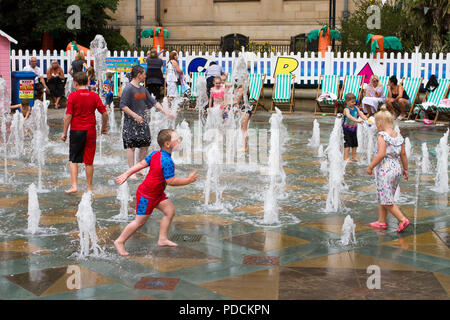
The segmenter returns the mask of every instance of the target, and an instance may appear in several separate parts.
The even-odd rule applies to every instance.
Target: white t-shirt
[[[30,71],[35,73],[36,74],[35,83],[39,83],[41,75],[42,77],[43,75],[43,73],[39,67],[37,66],[34,68],[33,68],[29,65],[28,65],[24,67],[23,71]]]
[[[210,66],[206,69],[206,73],[205,74],[206,78],[213,76],[214,77],[220,77],[223,71],[221,66],[220,66],[216,64]]]

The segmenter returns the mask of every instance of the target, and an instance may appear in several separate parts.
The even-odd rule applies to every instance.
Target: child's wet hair
[[[216,81],[219,80],[221,82],[222,82],[222,78],[220,77],[214,77],[214,81],[213,79],[214,85]]]
[[[28,99],[25,99],[21,100],[21,106],[24,107],[29,107],[30,105],[30,101]]]
[[[381,122],[383,125],[384,126],[386,125],[390,127],[390,128],[394,128],[394,119],[392,115],[388,110],[385,104],[384,104],[380,107],[380,111],[378,111],[374,116],[376,124]]]
[[[87,77],[86,73],[82,72],[76,72],[73,77],[73,81],[78,83],[78,85],[83,86],[87,85],[88,81],[88,77]]]
[[[158,134],[157,141],[159,146],[162,148],[164,147],[165,142],[170,142],[172,138],[171,135],[174,130],[172,129],[162,129]]]
[[[356,100],[356,96],[352,93],[347,93],[345,96],[345,101],[348,102],[354,100]]]

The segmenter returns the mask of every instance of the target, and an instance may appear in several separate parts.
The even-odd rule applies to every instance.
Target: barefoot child
[[[161,218],[158,246],[176,246],[178,245],[168,239],[168,233],[171,221],[175,213],[175,209],[172,203],[166,196],[164,192],[166,185],[177,186],[183,186],[195,182],[197,178],[196,172],[192,172],[187,178],[180,178],[174,177],[175,170],[171,155],[172,151],[178,150],[181,139],[175,131],[171,129],[163,129],[158,133],[157,141],[162,150],[153,152],[141,161],[116,178],[116,183],[120,185],[124,183],[130,176],[143,169],[150,166],[149,172],[143,182],[138,188],[136,192],[136,219],[126,226],[119,238],[113,242],[119,254],[123,256],[128,256],[129,254],[125,249],[125,243],[129,238],[135,232],[146,223],[155,208],[163,212],[165,217]]]
[[[344,160],[347,160],[349,156],[349,151],[352,147],[352,158],[348,162],[357,162],[360,160],[356,156],[356,151],[358,146],[357,135],[357,123],[362,123],[365,121],[357,119],[358,115],[363,119],[367,121],[367,118],[359,109],[356,105],[356,98],[354,94],[348,92],[345,97],[346,106],[343,113],[344,115],[343,129],[344,137]]]
[[[403,215],[399,208],[394,202],[394,196],[399,183],[403,168],[403,174],[408,181],[408,162],[405,150],[404,141],[402,135],[394,130],[394,120],[392,114],[387,109],[384,104],[375,115],[375,120],[378,131],[377,154],[367,169],[367,174],[372,175],[373,170],[376,166],[376,178],[377,194],[379,205],[379,220],[370,224],[371,227],[383,229],[387,229],[386,217],[389,210],[399,221],[399,226],[396,232],[402,232],[410,223],[408,219]]]
[[[98,94],[87,89],[88,77],[84,72],[77,72],[73,78],[73,85],[77,91],[70,93],[67,102],[66,114],[64,120],[64,126],[61,140],[65,142],[67,138],[67,132],[70,124],[69,155],[69,164],[71,179],[71,188],[64,191],[67,193],[74,193],[78,191],[77,187],[78,163],[85,163],[87,190],[92,192],[93,164],[96,147],[96,124],[95,111],[98,110],[102,115],[102,123],[101,134],[106,134],[108,117],[106,110]]]

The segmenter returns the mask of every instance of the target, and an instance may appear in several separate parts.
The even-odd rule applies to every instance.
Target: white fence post
[[[314,52],[310,55],[306,52],[302,54],[298,53],[283,54],[271,52],[257,53],[256,60],[250,63],[251,72],[266,73],[266,83],[273,83],[273,76],[279,56],[284,56],[296,59],[299,63],[298,68],[295,72],[296,77],[295,82],[309,84],[316,82],[321,74],[332,74],[341,75],[354,74],[356,67],[362,62],[366,62],[371,58],[367,54],[339,52],[335,55],[329,46],[324,58],[318,53]],[[410,77],[422,77],[422,71],[425,84],[431,74],[435,74],[440,78],[450,78],[450,53],[428,54],[422,55],[417,46],[414,51],[411,55],[404,53],[385,53],[379,59],[385,75],[389,76],[395,74],[400,78],[407,75],[410,67]],[[71,64],[75,57],[76,51],[71,50],[67,51],[61,50],[59,54],[55,51],[40,52],[25,50],[11,50],[10,57],[11,71],[20,71],[28,64],[31,57],[35,56],[38,60],[38,64],[46,77],[46,70],[50,65],[51,60],[56,59],[61,63],[66,75]],[[227,52],[223,55],[219,51],[217,59],[214,52],[199,53],[179,52],[180,61],[187,74],[190,62],[197,57],[203,57],[209,61],[213,59],[218,60],[219,65],[223,64],[227,72],[231,68],[236,55]],[[108,53],[114,57],[144,57],[146,53],[137,51],[131,52],[116,51]],[[89,66],[93,58],[92,54],[88,53],[85,58]],[[164,61],[168,60],[169,52],[165,51],[162,57]]]

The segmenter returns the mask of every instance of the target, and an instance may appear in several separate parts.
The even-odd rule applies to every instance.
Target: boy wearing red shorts
[[[158,246],[176,246],[178,245],[168,239],[168,233],[171,221],[175,213],[175,208],[164,192],[167,184],[173,186],[183,186],[195,182],[197,178],[197,174],[194,170],[187,178],[178,178],[174,176],[175,171],[173,162],[171,158],[172,151],[179,149],[181,139],[175,131],[170,129],[163,129],[158,133],[157,141],[162,150],[154,151],[144,159],[116,178],[116,183],[120,185],[124,183],[130,176],[143,169],[150,166],[149,171],[144,181],[138,188],[136,194],[136,219],[127,225],[120,236],[113,242],[119,254],[123,256],[128,256],[129,254],[125,249],[125,243],[131,235],[146,223],[155,208],[163,212],[164,216],[161,220],[159,233]]]
[[[69,153],[71,184],[71,188],[64,192],[71,193],[77,192],[78,163],[84,163],[86,172],[87,190],[92,192],[93,168],[93,164],[96,147],[96,127],[95,110],[98,110],[102,115],[102,125],[101,134],[106,134],[108,117],[106,110],[99,96],[95,92],[89,91],[86,87],[88,80],[87,76],[84,72],[79,72],[74,75],[73,82],[76,91],[69,94],[64,122],[63,134],[60,139],[65,142],[67,138],[67,132],[70,124]]]

